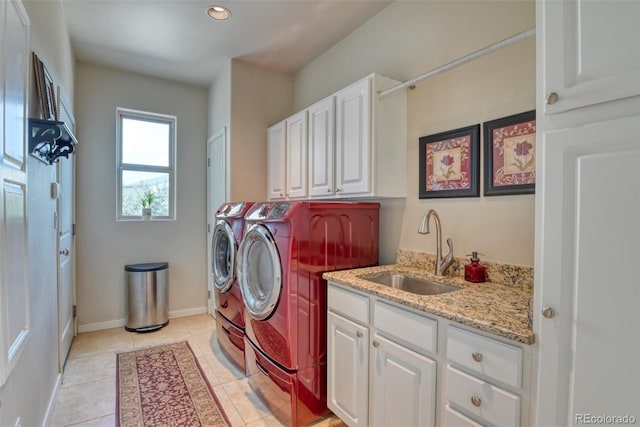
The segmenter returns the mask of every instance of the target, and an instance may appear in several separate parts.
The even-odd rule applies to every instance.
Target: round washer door
[[[219,292],[224,293],[230,289],[235,280],[235,261],[237,249],[237,245],[233,231],[229,223],[223,220],[218,220],[213,231],[212,244],[212,252],[211,268],[215,287]]]
[[[238,280],[242,293],[246,309],[250,316],[257,320],[263,320],[270,316],[275,309],[281,292],[282,284],[282,274],[279,254],[275,241],[267,228],[261,225],[257,224],[250,227],[245,234],[239,249],[238,260]]]

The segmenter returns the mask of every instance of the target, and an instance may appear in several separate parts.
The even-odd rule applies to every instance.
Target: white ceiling
[[[150,75],[199,85],[208,86],[219,69],[230,58],[240,59],[267,67],[291,73],[300,69],[392,2],[390,0],[147,0],[61,0],[68,20],[71,42],[77,58],[83,60]],[[206,13],[207,7],[218,3],[231,9],[232,17],[225,21],[213,21]]]

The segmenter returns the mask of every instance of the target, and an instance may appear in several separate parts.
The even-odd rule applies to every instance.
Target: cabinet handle
[[[559,97],[557,93],[552,91],[546,96],[545,101],[547,105],[551,105],[556,103],[558,101]]]
[[[478,407],[482,406],[481,405],[481,398],[476,396],[472,396],[471,398],[471,402],[473,406]]]
[[[477,352],[473,352],[472,355],[473,360],[477,362],[481,362],[483,358],[483,355],[481,353]]]
[[[546,306],[542,308],[542,314],[545,318],[549,319],[554,317],[556,314],[555,310],[552,307]]]
[[[379,347],[380,343],[378,341],[374,340],[372,343],[373,347],[377,347],[375,348]]]
[[[358,338],[364,337],[363,336],[363,332],[361,331],[357,331],[357,333],[356,334]]]

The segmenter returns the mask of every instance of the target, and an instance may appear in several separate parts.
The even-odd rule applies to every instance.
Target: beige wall
[[[78,323],[81,331],[122,325],[126,316],[124,264],[164,261],[169,261],[169,309],[171,315],[186,315],[205,311],[207,303],[205,206],[207,107],[207,89],[120,71],[78,61],[76,65],[76,104],[79,145],[77,159],[77,283]],[[177,116],[177,197],[175,221],[130,222],[116,222],[116,144],[116,107],[121,107]]]
[[[266,201],[266,129],[273,124],[290,114],[292,110],[293,84],[291,75],[263,68],[238,60],[231,60],[229,65],[218,72],[209,88],[209,137],[213,136],[225,126],[227,127],[228,183],[230,190],[228,201]]]
[[[43,425],[51,409],[50,405],[60,378],[58,371],[56,253],[56,233],[52,226],[56,201],[50,197],[50,183],[56,181],[55,166],[48,166],[28,155],[27,160],[29,259],[28,284],[31,334],[17,363],[8,380],[0,390],[0,426],[14,426],[19,416],[22,427]],[[66,23],[61,5],[57,2],[25,1],[24,5],[30,20],[31,27],[30,38],[31,47],[45,63],[49,72],[68,101],[73,91],[73,62]]]
[[[487,260],[532,266],[534,239],[534,195],[418,200],[418,137],[424,136],[535,109],[535,40],[531,38],[418,84],[415,90],[408,91],[408,138],[406,146],[397,147],[408,152],[407,201],[384,201],[381,216],[381,263],[392,263],[397,248],[421,250],[435,253],[435,235],[419,236],[416,229],[425,209],[435,208],[441,216],[444,237],[453,238],[455,256],[463,256],[473,250],[484,253]],[[294,111],[299,110],[371,72],[375,72],[405,81],[471,52],[535,26],[535,4],[532,0],[490,1],[395,2],[315,60],[294,76]]]
[[[255,201],[266,200],[267,187],[265,178],[267,174],[267,128],[291,113],[292,103],[292,76],[256,66],[237,60],[233,60],[231,79],[231,118],[230,139],[231,187],[230,201]]]

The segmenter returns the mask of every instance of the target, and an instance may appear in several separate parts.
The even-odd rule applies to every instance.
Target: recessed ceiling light
[[[212,18],[218,20],[224,20],[228,19],[231,15],[231,14],[230,10],[223,6],[215,5],[214,6],[210,6],[207,10],[207,14]]]

